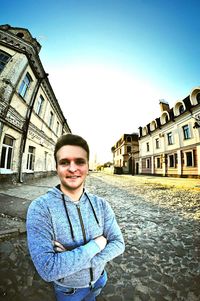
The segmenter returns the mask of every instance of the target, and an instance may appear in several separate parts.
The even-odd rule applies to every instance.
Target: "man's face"
[[[83,189],[84,182],[86,177],[88,173],[88,168],[89,170],[88,164],[87,153],[82,147],[69,145],[65,145],[59,149],[56,155],[57,161],[57,173],[60,179],[61,183],[61,187],[64,193],[68,191],[70,192]]]

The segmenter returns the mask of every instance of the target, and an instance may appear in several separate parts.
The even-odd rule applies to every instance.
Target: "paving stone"
[[[86,184],[89,191],[104,197],[109,201],[115,213],[125,239],[126,248],[125,253],[107,264],[108,278],[108,283],[98,300],[115,301],[196,301],[200,300],[200,248],[199,244],[200,238],[200,189],[194,185],[195,189],[183,185],[187,180],[181,181],[181,185],[177,186],[168,179],[162,179],[160,183],[156,183],[151,177],[147,178],[126,176],[112,175],[106,175],[102,173],[93,173],[88,178]],[[25,232],[13,237],[4,237],[0,244],[0,300],[9,301],[55,301],[51,284],[44,282],[36,272],[28,252]],[[24,223],[27,207],[31,200],[44,193],[59,182],[56,176],[51,178],[18,185],[0,189],[0,202],[1,206],[0,221],[0,229],[7,230],[21,227]],[[195,183],[193,180],[188,183]]]

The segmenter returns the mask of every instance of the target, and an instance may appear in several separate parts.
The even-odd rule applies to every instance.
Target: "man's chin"
[[[65,188],[66,189],[71,190],[75,190],[81,187],[82,185],[82,183],[74,182],[69,182],[65,183],[62,183]]]

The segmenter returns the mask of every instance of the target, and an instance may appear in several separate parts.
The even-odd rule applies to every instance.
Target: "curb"
[[[9,229],[5,230],[1,230],[0,233],[0,239],[11,236],[18,235],[26,233],[26,228],[24,225],[24,227]]]

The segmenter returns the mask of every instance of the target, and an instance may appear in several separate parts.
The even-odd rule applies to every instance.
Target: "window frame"
[[[200,104],[200,92],[198,92],[196,96],[197,103]]]
[[[9,171],[13,170],[12,169],[12,160],[13,156],[14,144],[15,139],[12,137],[8,135],[5,135],[3,141],[3,143],[1,149],[0,167],[0,170]],[[10,145],[6,143],[6,139],[10,139],[12,141],[12,145]],[[2,160],[4,157],[4,162],[2,162]]]
[[[131,153],[132,152],[132,148],[131,145],[127,145],[126,150],[127,148],[127,153]]]
[[[150,159],[148,157],[146,160],[146,169],[150,169]]]
[[[175,158],[174,154],[172,154],[168,155],[169,168],[175,168]]]
[[[185,166],[188,167],[194,167],[194,155],[192,150],[188,150],[190,151],[186,151],[184,152],[185,162]],[[191,154],[191,165],[188,165],[188,159],[187,154]]]
[[[182,125],[184,140],[192,139],[191,138],[191,134],[189,125],[188,124],[183,126]]]
[[[161,158],[160,157],[156,157],[156,168],[161,168]]]
[[[29,146],[27,155],[26,170],[29,171],[34,171],[35,156],[35,152],[36,148],[32,146]]]
[[[185,110],[183,105],[182,103],[179,107],[179,113],[180,115],[184,113]]]
[[[173,135],[172,132],[171,132],[167,133],[168,146],[169,145],[173,145],[174,143],[173,139]]]
[[[156,149],[160,149],[160,140],[161,139],[157,138],[155,140]]]
[[[49,127],[52,128],[53,124],[54,115],[53,111],[50,111],[49,116]]]
[[[60,124],[59,121],[57,121],[56,126],[56,132],[57,136],[60,128]]]
[[[35,112],[39,117],[41,114],[44,101],[44,97],[41,95],[40,95],[37,100],[35,111]]]
[[[32,81],[33,81],[31,75],[30,76],[29,72],[27,72],[22,81],[19,88],[18,93],[22,98],[26,98],[25,97],[30,86]]]
[[[11,55],[1,50],[0,51],[0,73],[3,71],[6,65],[9,61],[11,57]]]

